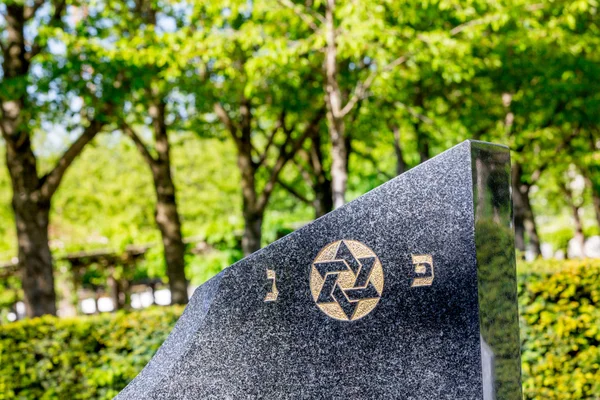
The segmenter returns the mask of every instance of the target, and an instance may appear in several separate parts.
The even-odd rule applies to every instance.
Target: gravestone
[[[511,197],[509,151],[506,147],[468,140],[234,264],[198,288],[174,330],[144,370],[116,397],[120,399],[521,399],[519,339]]]

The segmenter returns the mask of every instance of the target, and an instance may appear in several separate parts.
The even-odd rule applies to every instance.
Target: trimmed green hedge
[[[145,365],[169,333],[182,311],[182,307],[164,307],[129,313],[122,313],[67,319],[44,317],[0,326],[0,399],[109,399],[118,393]],[[519,296],[521,319],[523,385],[526,399],[600,399],[600,261],[583,260],[579,261],[543,261],[519,265]]]
[[[525,397],[531,399],[600,399],[600,260],[582,260],[580,261],[540,261],[520,266],[519,283],[519,296],[521,320],[523,383]]]
[[[0,326],[0,399],[111,399],[142,369],[165,339],[184,308],[174,307],[149,309],[142,312],[107,314],[97,316],[63,319],[48,316]]]

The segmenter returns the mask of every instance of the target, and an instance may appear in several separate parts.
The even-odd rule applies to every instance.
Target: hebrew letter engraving
[[[272,285],[271,290],[266,296],[264,300],[266,302],[276,301],[279,293],[276,286],[276,272],[273,270],[267,269],[266,271],[267,275],[267,279],[272,280]]]
[[[411,287],[428,286],[432,284],[434,277],[434,271],[433,260],[431,255],[412,255],[412,262],[415,267],[415,277],[412,283]]]

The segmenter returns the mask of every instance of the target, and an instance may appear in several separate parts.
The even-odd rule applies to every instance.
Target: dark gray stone
[[[506,399],[521,399],[519,342],[511,197],[509,149],[487,143],[466,141],[235,264],[198,288],[173,332],[139,376],[116,397],[121,399]]]

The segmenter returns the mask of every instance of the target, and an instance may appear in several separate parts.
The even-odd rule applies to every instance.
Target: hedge
[[[524,392],[526,399],[600,399],[600,260],[582,260],[578,261],[541,261],[520,266],[519,283],[519,302],[521,318],[522,362]]]
[[[111,399],[141,370],[167,336],[182,311],[181,307],[150,308],[139,312],[110,314],[69,319],[46,317],[21,321],[0,326],[0,399]],[[526,399],[600,399],[600,261],[583,260],[579,261],[540,261],[519,266],[518,284],[521,321],[523,387]]]
[[[111,399],[140,371],[165,339],[183,310],[181,306],[149,309],[142,312],[106,314],[96,316],[65,319],[47,316],[0,326],[0,399]]]

